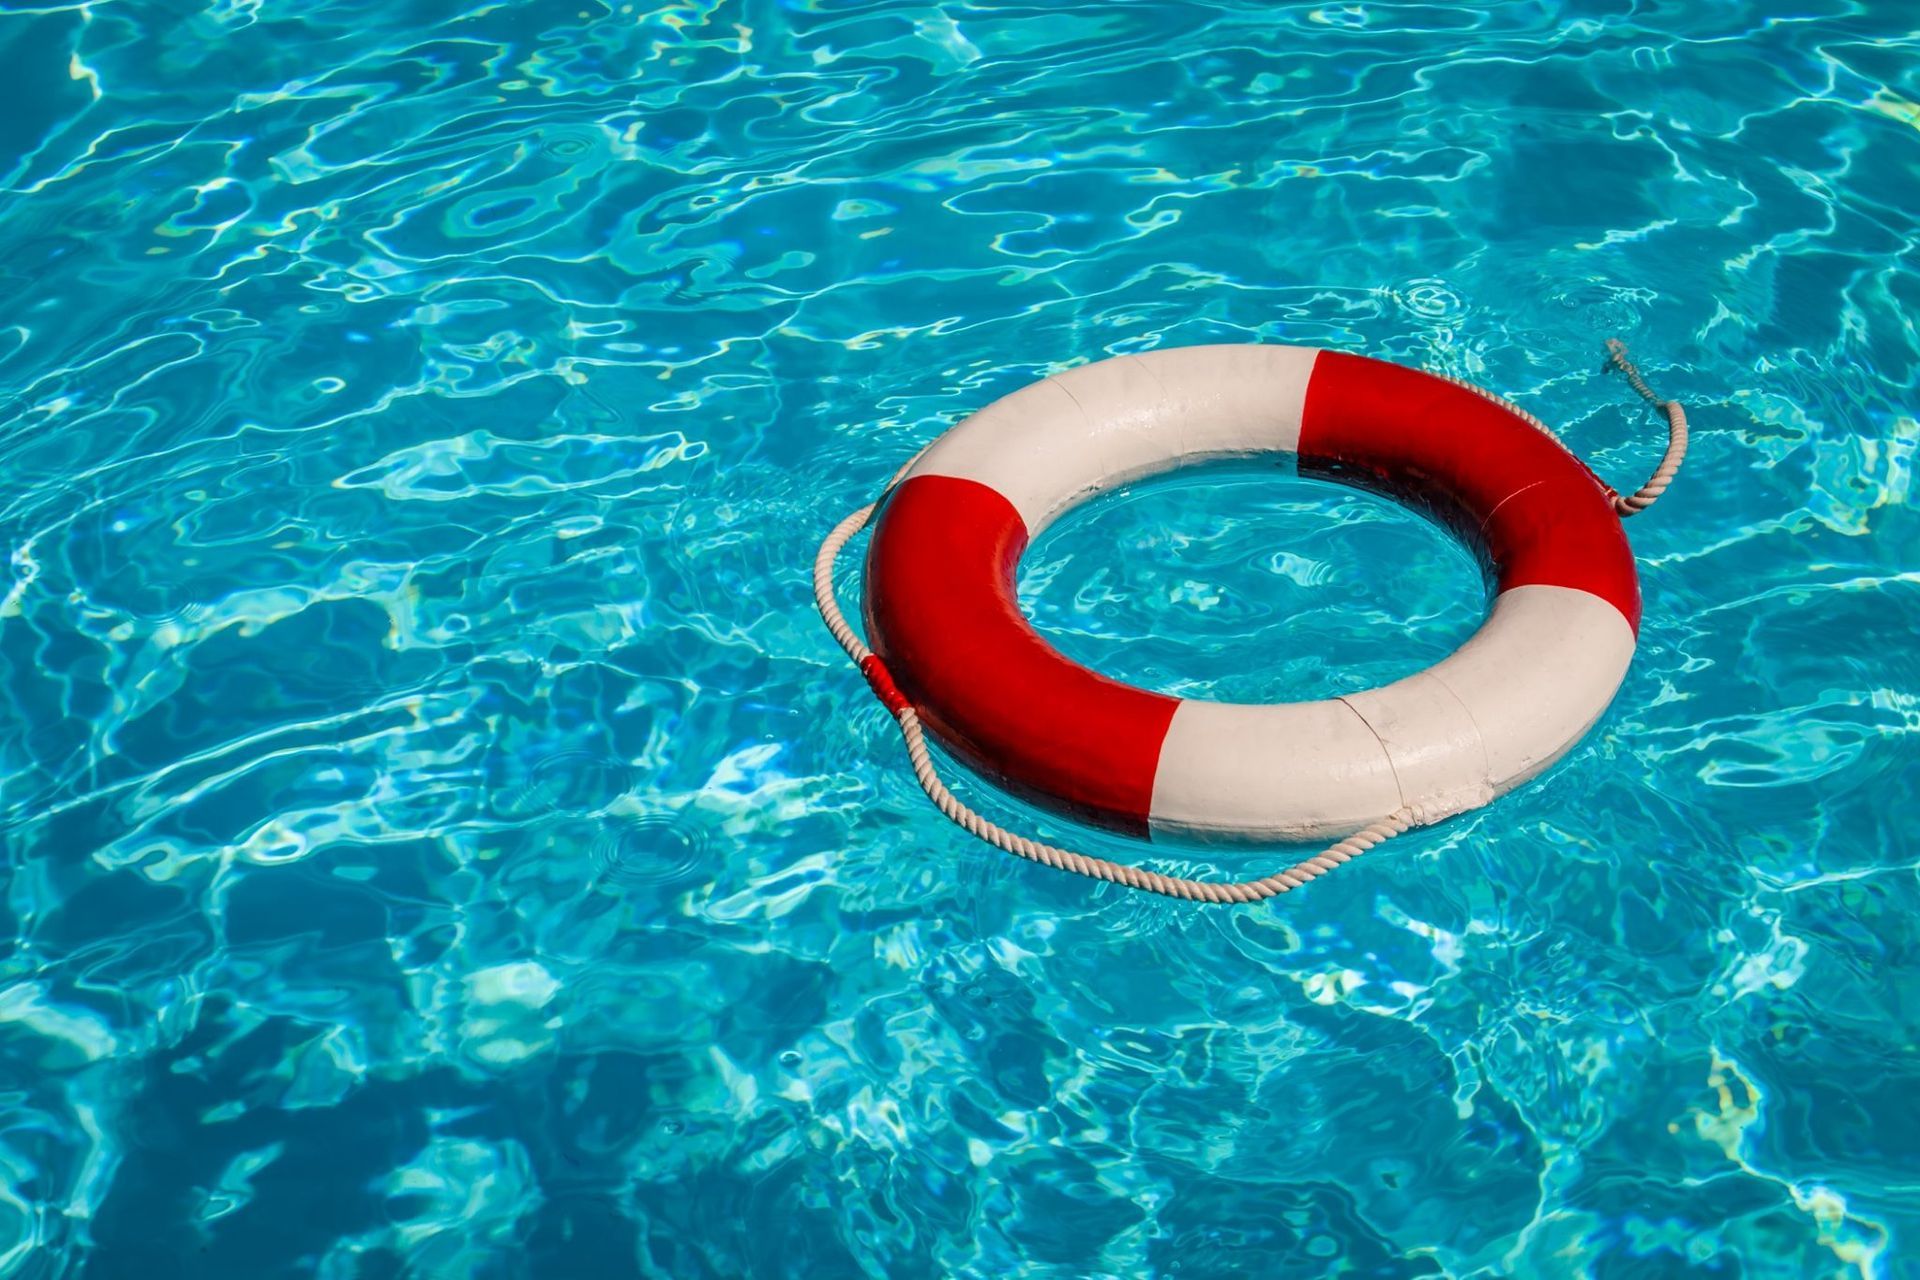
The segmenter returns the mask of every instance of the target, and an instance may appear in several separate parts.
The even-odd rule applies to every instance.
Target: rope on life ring
[[[1677,401],[1661,400],[1646,382],[1628,356],[1625,344],[1619,338],[1608,338],[1606,344],[1611,364],[1620,369],[1635,392],[1664,413],[1668,419],[1669,433],[1668,444],[1661,460],[1647,482],[1631,495],[1614,497],[1614,508],[1623,519],[1644,511],[1663,495],[1683,464],[1689,444],[1688,425],[1683,407]]]
[[[859,638],[841,610],[832,584],[839,553],[871,520],[882,499],[912,468],[918,453],[891,477],[877,499],[844,517],[821,543],[812,569],[815,601],[825,624],[898,724],[917,782],[941,813],[968,833],[1009,854],[1070,873],[1169,897],[1214,904],[1259,902],[1294,890],[1418,824],[1423,815],[1405,807],[1326,848],[1320,853],[1266,877],[1243,881],[1200,881],[1074,852],[1010,832],[957,799],[936,772],[919,714],[894,681],[884,662]],[[1610,366],[1622,371],[1634,391],[1665,414],[1669,430],[1666,450],[1648,481],[1631,495],[1613,497],[1614,510],[1623,520],[1647,509],[1664,494],[1683,463],[1690,439],[1684,409],[1678,402],[1658,398],[1629,358],[1624,342],[1610,337],[1606,342]],[[1553,434],[1540,419],[1475,385],[1447,375],[1438,375],[1499,403],[1547,434]]]

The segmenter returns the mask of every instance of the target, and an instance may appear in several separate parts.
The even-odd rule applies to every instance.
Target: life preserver
[[[1568,751],[1600,717],[1626,674],[1641,614],[1636,568],[1608,488],[1550,435],[1490,395],[1430,374],[1354,355],[1296,347],[1239,345],[1164,350],[1088,364],[1017,391],[956,425],[916,460],[885,498],[865,568],[867,631],[884,667],[935,736],[977,770],[1048,807],[1127,833],[1276,841],[1347,835],[1398,812],[1427,823],[1477,806],[1535,776]],[[1172,698],[1119,683],[1069,661],[1038,636],[1015,604],[1015,569],[1026,546],[1063,511],[1115,486],[1206,459],[1293,454],[1301,471],[1385,492],[1442,519],[1479,555],[1498,591],[1485,624],[1461,649],[1418,675],[1363,693],[1314,702],[1251,706]]]

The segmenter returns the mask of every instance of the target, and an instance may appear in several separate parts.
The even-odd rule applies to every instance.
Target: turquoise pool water
[[[1920,876],[1911,799],[1920,784],[1920,526],[1911,504],[1920,426],[1920,54],[1906,2],[1423,5],[721,3],[36,2],[0,20],[0,1153],[0,1277],[911,1277],[1920,1277]],[[1103,354],[1209,341],[1286,341],[1368,352],[1475,378],[1542,414],[1613,483],[1637,484],[1658,454],[1659,423],[1600,367],[1605,335],[1624,336],[1658,389],[1691,405],[1696,449],[1673,495],[1631,527],[1648,604],[1640,654],[1611,714],[1565,763],[1525,790],[1256,910],[1201,910],[1013,863],[940,821],[915,790],[888,722],[812,614],[807,568],[819,536],[945,424],[1032,378]],[[1375,498],[1250,471],[1150,485],[1074,516],[1029,556],[1022,593],[1060,647],[1117,675],[1202,697],[1308,697],[1405,675],[1470,634],[1483,604],[1470,561],[1438,532]],[[1114,857],[1141,852],[962,785],[988,814]],[[1208,875],[1269,870],[1271,855],[1163,862]]]

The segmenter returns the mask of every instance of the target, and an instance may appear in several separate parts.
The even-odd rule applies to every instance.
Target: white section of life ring
[[[1060,513],[1099,493],[1159,472],[1208,459],[1291,453],[1299,440],[1303,406],[1318,350],[1294,346],[1213,345],[1114,357],[1055,375],[999,399],[941,437],[911,464],[904,477],[939,475],[976,480],[1009,499],[1034,537]]]
[[[1426,824],[1477,807],[1535,776],[1573,747],[1605,710],[1626,672],[1635,646],[1633,632],[1616,608],[1587,592],[1555,586],[1523,586],[1501,593],[1483,627],[1457,652],[1417,675],[1357,695],[1306,703],[1247,705],[1186,700],[1178,707],[1162,748],[1150,816],[1154,833],[1192,838],[1326,839],[1349,834],[1403,808]]]

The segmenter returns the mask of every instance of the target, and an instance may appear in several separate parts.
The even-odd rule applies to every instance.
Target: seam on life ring
[[[1155,419],[1163,419],[1169,396],[1167,384],[1155,371],[1151,362],[1141,359],[1139,353],[1127,353],[1120,359],[1131,367],[1144,371],[1155,383],[1158,390],[1158,397],[1154,403]],[[1185,433],[1185,424],[1181,423],[1180,449],[1177,455],[1176,467],[1185,465],[1192,456],[1187,446],[1188,438]]]
[[[1459,708],[1474,732],[1475,739],[1478,744],[1481,764],[1480,783],[1490,791],[1492,787],[1491,758],[1487,748],[1486,738],[1471,710],[1457,692],[1430,668],[1423,673],[1432,677],[1435,683]]]
[[[1078,505],[1087,499],[1088,495],[1099,492],[1101,480],[1097,478],[1091,485],[1083,484],[1073,493],[1064,500],[1055,500],[1040,517],[1038,523],[1042,526],[1052,523],[1061,513]],[[1060,375],[1053,374],[1042,380],[1042,385],[1050,384],[1067,396],[1078,412],[1084,427],[1088,428],[1088,435],[1092,436],[1093,420],[1085,406],[1065,383],[1060,380]]]
[[[1492,524],[1499,511],[1510,502],[1546,482],[1545,480],[1534,480],[1511,493],[1497,503],[1480,522],[1479,529],[1483,535]]]
[[[1125,353],[1121,359],[1144,371],[1155,381],[1161,392],[1161,404],[1166,400],[1167,387],[1165,382],[1154,369],[1152,362],[1142,359],[1140,353]]]
[[[1044,382],[1053,384],[1066,395],[1080,413],[1083,423],[1089,426],[1093,426],[1093,420],[1084,405],[1066,384],[1061,381],[1058,374],[1048,375]]]
[[[1486,738],[1471,710],[1455,690],[1430,667],[1421,673],[1432,678],[1434,683],[1459,709],[1472,729],[1479,751],[1480,766],[1478,782],[1491,798],[1492,784],[1491,758],[1487,746]]]
[[[1361,723],[1377,743],[1393,777],[1397,795],[1403,809],[1407,803],[1405,790],[1391,752],[1384,740],[1360,711],[1349,702],[1346,696],[1342,695],[1334,699],[1349,710]]]
[[[1441,696],[1457,708],[1471,732],[1478,763],[1465,783],[1453,783],[1435,789],[1432,785],[1416,794],[1403,781],[1392,749],[1375,729],[1375,735],[1386,749],[1400,795],[1402,809],[1417,815],[1421,823],[1431,822],[1488,802],[1492,797],[1491,772],[1484,735],[1466,705],[1452,689],[1428,668],[1401,682],[1412,686],[1428,677]],[[1373,729],[1371,721],[1344,696],[1338,699],[1346,703]],[[1462,795],[1472,797],[1471,802],[1463,806],[1460,802]]]
[[[1480,745],[1484,771],[1484,781],[1490,792],[1497,791],[1491,766],[1491,758],[1484,729],[1480,726],[1471,708],[1467,703],[1438,672],[1437,664],[1426,671],[1462,709],[1473,728]]]

